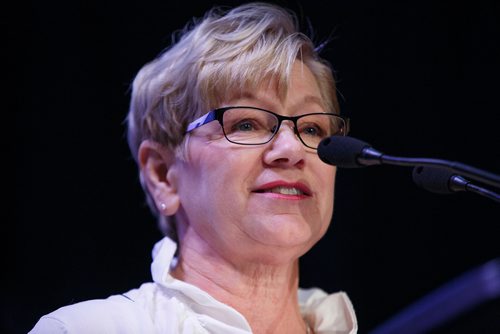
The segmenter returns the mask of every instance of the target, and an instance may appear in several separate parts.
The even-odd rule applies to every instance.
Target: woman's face
[[[322,162],[315,151],[305,147],[296,136],[289,121],[283,122],[278,133],[269,143],[255,146],[236,145],[226,140],[218,122],[214,121],[193,131],[190,136],[185,160],[177,160],[177,189],[180,201],[180,207],[177,215],[181,230],[185,230],[191,243],[195,240],[220,254],[238,259],[274,263],[295,258],[309,250],[325,233],[332,217],[335,168]],[[322,105],[318,86],[310,70],[299,62],[295,62],[293,69],[290,87],[284,100],[279,99],[275,90],[266,85],[255,91],[226,102],[223,106],[240,105],[260,107],[282,115],[297,115],[314,112],[326,112]]]

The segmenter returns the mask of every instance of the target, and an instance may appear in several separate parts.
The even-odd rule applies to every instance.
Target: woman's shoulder
[[[43,333],[145,333],[151,332],[154,327],[147,305],[147,300],[153,297],[155,288],[154,283],[145,283],[139,289],[135,289],[123,294],[111,296],[105,299],[97,299],[84,301],[62,307],[48,314],[42,316],[30,333],[36,334]]]

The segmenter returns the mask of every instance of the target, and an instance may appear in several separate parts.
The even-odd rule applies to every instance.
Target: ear
[[[175,214],[179,208],[180,202],[177,190],[177,169],[175,153],[156,142],[145,140],[140,145],[138,153],[138,161],[142,176],[142,181],[145,185],[154,201],[158,210],[161,214],[169,216]]]

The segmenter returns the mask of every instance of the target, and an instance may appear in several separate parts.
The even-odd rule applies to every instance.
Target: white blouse
[[[138,288],[121,295],[114,295],[106,299],[90,300],[63,307],[42,317],[29,334],[51,333],[83,333],[88,334],[101,333],[105,334],[124,333],[166,333],[186,333],[251,334],[251,329],[245,318],[233,308],[218,301],[204,291],[195,286],[173,278],[169,272],[175,260],[174,256],[177,245],[170,239],[166,237],[155,245],[153,252],[153,261],[151,267],[153,282],[144,283]],[[352,334],[357,333],[357,323],[352,304],[344,291],[329,295],[317,288],[312,289],[299,289],[298,293],[300,310],[304,318],[316,333],[347,333]]]

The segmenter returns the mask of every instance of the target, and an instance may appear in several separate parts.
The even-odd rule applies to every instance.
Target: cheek
[[[328,166],[322,166],[316,170],[315,175],[319,175],[323,177],[317,179],[319,192],[319,197],[321,210],[325,216],[324,219],[329,221],[333,212],[334,197],[335,187],[336,167]]]
[[[311,162],[311,169],[313,174],[316,178],[316,182],[318,182],[321,188],[319,189],[324,189],[331,193],[331,190],[333,190],[335,184],[335,180],[337,169],[335,166],[328,165],[324,163],[318,158]]]
[[[195,158],[186,163],[186,167],[183,173],[184,184],[179,186],[186,191],[186,195],[197,199],[199,206],[211,206],[223,211],[223,214],[235,215],[234,211],[239,207],[234,204],[243,200],[248,190],[248,185],[255,172],[257,171],[256,164],[258,158],[253,155],[238,149],[232,150],[225,147],[220,148],[218,147],[208,146],[203,150],[196,152]]]
[[[327,174],[328,175],[327,182],[328,186],[330,189],[329,193],[331,197],[332,201],[333,201],[333,199],[335,191],[335,187],[336,171],[336,167],[332,167],[334,168],[330,168]]]

